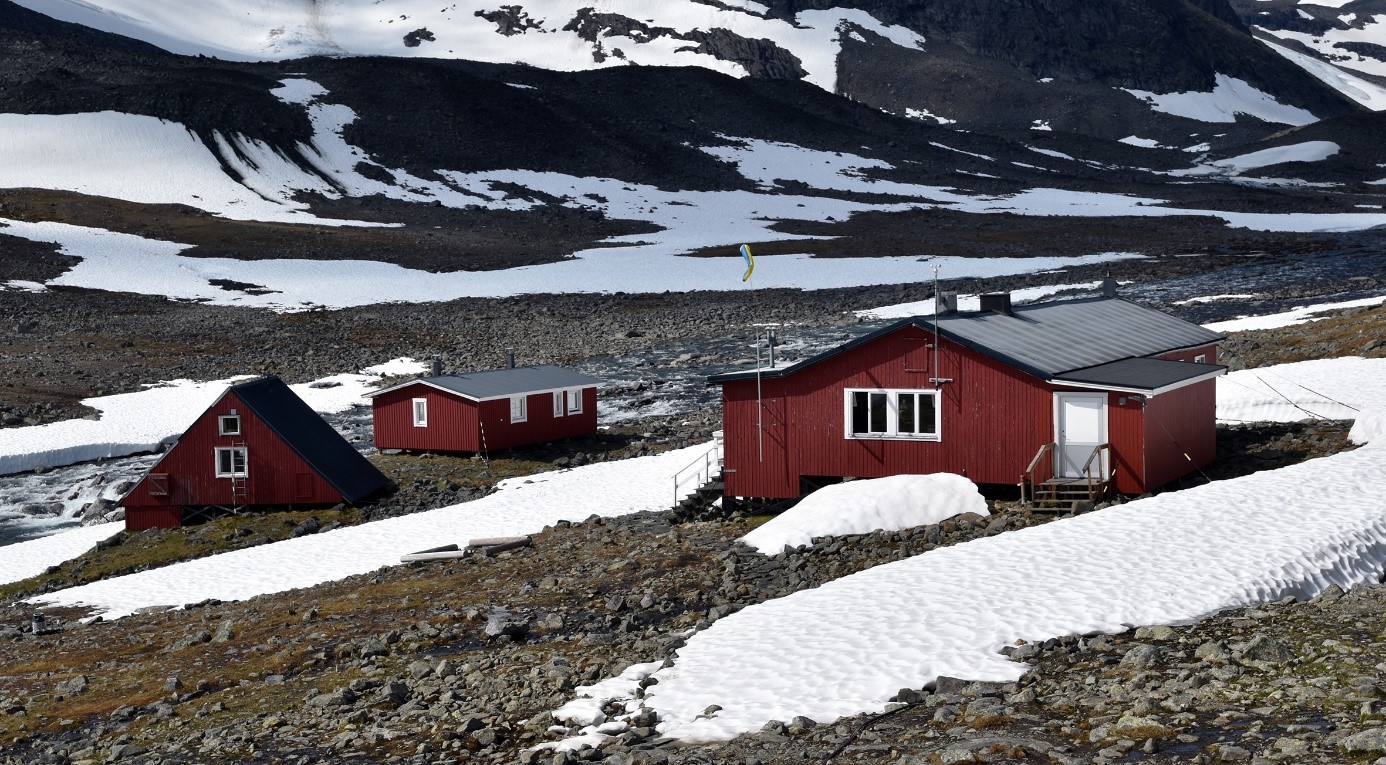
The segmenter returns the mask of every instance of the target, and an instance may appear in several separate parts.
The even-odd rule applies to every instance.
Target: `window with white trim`
[[[903,439],[940,440],[939,393],[935,390],[847,389],[845,393],[845,436],[852,439]]]
[[[562,392],[555,392],[552,394],[553,408],[553,414],[554,418],[559,418],[564,416],[564,398]]]
[[[412,401],[413,423],[414,427],[426,427],[428,423],[428,402],[426,398],[414,398]]]
[[[218,416],[219,435],[241,435],[241,417],[237,414],[230,414]]]
[[[215,461],[216,477],[220,478],[239,477],[247,477],[247,447],[216,447],[215,452]]]
[[[1207,358],[1205,354],[1201,354],[1194,356],[1193,363],[1204,364],[1202,363],[1207,363]]]
[[[582,403],[582,389],[566,390],[567,412],[569,415],[582,413],[583,408]]]
[[[523,422],[527,420],[527,395],[518,395],[510,398],[510,419],[512,423]]]

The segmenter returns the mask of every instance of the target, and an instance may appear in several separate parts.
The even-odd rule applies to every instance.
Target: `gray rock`
[[[1344,739],[1340,745],[1344,750],[1350,753],[1386,753],[1386,728],[1373,728],[1352,735]]]
[[[212,636],[212,642],[221,643],[229,642],[234,636],[234,624],[229,618],[220,623]]]
[[[1146,626],[1138,628],[1134,634],[1135,640],[1148,640],[1163,641],[1172,640],[1177,637],[1177,633],[1171,627],[1160,625],[1154,626]]]
[[[1160,662],[1162,654],[1161,649],[1155,646],[1146,644],[1137,644],[1127,651],[1120,661],[1120,666],[1136,669],[1147,669],[1155,666]]]
[[[59,684],[55,689],[57,693],[66,696],[74,696],[85,692],[89,686],[88,678],[84,675],[79,675]]]
[[[348,687],[342,687],[333,692],[322,694],[315,696],[308,701],[309,706],[321,708],[350,705],[356,700],[356,694]]]
[[[490,638],[497,638],[503,636],[514,638],[522,638],[529,632],[529,623],[521,617],[513,615],[503,610],[496,610],[491,613],[484,628],[484,634]]]
[[[1241,660],[1246,663],[1284,664],[1295,659],[1295,654],[1281,643],[1261,633],[1257,633],[1244,647],[1241,652]]]

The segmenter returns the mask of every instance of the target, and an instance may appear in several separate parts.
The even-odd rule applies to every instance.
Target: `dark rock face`
[[[682,32],[666,27],[654,27],[620,14],[598,12],[591,8],[584,8],[563,28],[598,46],[594,50],[594,59],[601,63],[608,56],[602,45],[602,38],[613,36],[627,37],[644,42],[660,38],[668,38],[698,43],[692,49],[720,60],[731,61],[743,66],[750,76],[774,79],[800,79],[807,75],[798,58],[767,39],[749,39],[723,28]],[[614,47],[609,54],[620,58],[625,54]]]

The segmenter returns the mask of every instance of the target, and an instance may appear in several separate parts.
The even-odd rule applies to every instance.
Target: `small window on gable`
[[[412,399],[413,425],[416,427],[426,427],[428,423],[428,402],[426,398],[416,398]]]
[[[230,414],[226,415],[222,415],[218,418],[219,426],[219,434],[224,436],[229,435],[241,435],[241,417],[237,414]]]
[[[169,496],[169,474],[165,473],[151,473],[149,476],[149,496]]]
[[[566,392],[567,406],[567,410],[568,414],[579,414],[583,412],[582,395],[582,389],[570,390]]]
[[[1194,357],[1193,362],[1195,363],[1202,364],[1207,363],[1207,358],[1205,354],[1199,354]]]
[[[519,395],[510,398],[510,418],[512,423],[523,422],[527,420],[527,396],[523,395]]]
[[[553,417],[558,418],[564,416],[564,400],[562,392],[555,392],[552,394],[553,408]]]

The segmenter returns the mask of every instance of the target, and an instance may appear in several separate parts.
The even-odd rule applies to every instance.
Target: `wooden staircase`
[[[1042,445],[1021,477],[1020,486],[1022,502],[1038,506],[1059,506],[1077,501],[1096,502],[1106,497],[1112,490],[1111,469],[1111,443],[1098,444],[1093,450],[1080,470],[1081,477],[1056,476],[1055,462],[1057,453],[1057,444],[1052,442]]]
[[[724,495],[722,435],[719,430],[714,436],[714,443],[705,453],[677,473],[673,478],[674,514],[679,517],[698,517]],[[689,485],[697,486],[689,493],[684,493]]]

